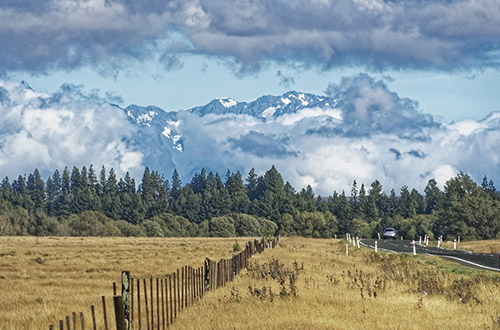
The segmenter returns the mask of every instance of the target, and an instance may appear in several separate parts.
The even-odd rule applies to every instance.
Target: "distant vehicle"
[[[383,234],[383,239],[389,238],[396,239],[396,230],[393,228],[385,228]]]

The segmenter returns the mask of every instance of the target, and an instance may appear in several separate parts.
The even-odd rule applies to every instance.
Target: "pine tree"
[[[10,201],[12,197],[12,187],[9,181],[9,179],[10,178],[6,177],[2,180],[0,187],[0,197],[1,197],[6,200],[8,200]]]
[[[104,194],[102,204],[105,215],[113,219],[119,219],[121,212],[121,203],[119,193],[118,183],[117,179],[116,174],[113,168],[111,168],[108,175],[104,188]]]
[[[107,178],[105,166],[103,165],[101,169],[99,177],[99,181],[97,185],[96,186],[96,192],[98,196],[98,197],[102,199],[106,193]]]
[[[251,201],[257,198],[258,196],[258,177],[256,173],[254,168],[252,167],[248,174],[248,176],[246,180],[246,187],[248,192],[248,196]]]
[[[174,169],[172,176],[172,183],[171,194],[172,198],[176,199],[179,195],[182,189],[182,183],[180,179],[180,177],[176,169]]]
[[[306,211],[311,212],[315,212],[316,210],[316,203],[314,193],[312,188],[309,184],[307,187],[302,189],[298,195],[297,193],[297,209],[302,212]]]
[[[34,204],[28,192],[27,187],[26,180],[25,176],[20,175],[17,180],[14,180],[12,184],[13,191],[13,195],[12,202],[16,205],[18,205],[24,208],[30,212],[33,212]]]
[[[359,214],[359,207],[358,192],[358,188],[356,180],[354,180],[352,185],[350,198],[349,202],[351,210],[351,213],[352,217],[357,217]]]
[[[384,196],[382,193],[382,186],[378,180],[374,180],[371,185],[369,192],[366,213],[367,218],[371,221],[377,220],[383,212],[383,204]]]
[[[405,184],[401,189],[401,195],[399,201],[398,214],[404,218],[410,218],[416,215],[416,206],[414,202],[411,197],[410,193],[407,186]]]
[[[150,168],[146,167],[143,175],[142,180],[140,187],[141,195],[143,204],[146,208],[150,208],[154,203],[155,198],[154,193],[154,189],[151,178],[151,174],[149,169]]]
[[[203,194],[204,190],[205,190],[208,183],[207,180],[208,182],[206,175],[206,171],[204,168],[199,172],[201,173],[196,173],[192,179],[190,184],[192,189],[195,194]]]
[[[45,184],[40,175],[39,169],[35,169],[34,173],[28,176],[27,189],[29,195],[33,203],[34,208],[44,210],[45,208]]]
[[[248,213],[249,210],[250,200],[247,194],[247,189],[244,185],[240,172],[233,174],[228,171],[226,183],[225,185],[229,195],[231,207],[231,211],[239,213]]]

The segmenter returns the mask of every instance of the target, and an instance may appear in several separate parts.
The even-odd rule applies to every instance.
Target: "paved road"
[[[416,241],[416,253],[421,254],[438,256],[450,259],[469,266],[496,271],[500,271],[499,266],[499,258],[497,254],[491,254],[473,253],[469,251],[459,250],[454,250],[420,245]],[[378,249],[381,250],[398,253],[413,253],[412,241],[406,240],[391,240],[393,239],[383,240],[364,239],[359,243],[366,247],[374,249],[375,240],[377,241]]]

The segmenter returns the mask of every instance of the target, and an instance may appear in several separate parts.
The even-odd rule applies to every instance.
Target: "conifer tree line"
[[[178,172],[174,169],[170,182],[161,174],[146,167],[139,183],[128,173],[122,178],[118,178],[114,169],[107,170],[103,165],[98,172],[92,166],[56,171],[44,181],[37,169],[29,175],[20,175],[12,181],[5,177],[0,184],[0,235],[41,235],[104,236],[157,236],[161,237],[182,236],[256,236],[274,234],[329,238],[348,232],[359,237],[377,237],[385,227],[394,227],[403,238],[414,239],[423,236],[453,238],[460,236],[464,239],[487,239],[500,237],[500,195],[492,181],[485,176],[481,184],[477,184],[467,174],[461,173],[446,182],[442,191],[434,179],[429,180],[422,194],[404,185],[397,193],[393,188],[387,196],[377,179],[367,186],[354,181],[350,192],[334,192],[329,197],[316,196],[310,185],[297,192],[289,182],[285,182],[274,165],[261,176],[252,168],[244,180],[240,172],[226,172],[224,179],[218,173],[208,172],[204,169],[194,175],[189,183],[183,185]]]

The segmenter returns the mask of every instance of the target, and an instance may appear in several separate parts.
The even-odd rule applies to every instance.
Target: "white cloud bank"
[[[0,80],[0,176],[15,177],[20,174],[31,173],[36,167],[47,177],[57,168],[88,165],[114,167],[120,175],[129,170],[139,180],[145,165],[169,177],[176,166],[185,183],[201,168],[222,173],[240,170],[245,177],[252,166],[262,174],[274,164],[282,174],[297,190],[310,184],[317,194],[328,195],[335,190],[349,192],[353,180],[369,185],[375,179],[380,180],[386,191],[406,185],[422,191],[429,179],[434,178],[441,184],[461,171],[471,174],[478,181],[485,175],[500,183],[500,113],[494,113],[480,121],[467,120],[450,124],[437,122],[432,116],[419,111],[417,102],[401,97],[390,91],[382,81],[376,81],[367,74],[342,79],[339,84],[331,84],[320,99],[322,105],[297,102],[298,107],[283,114],[264,116],[236,113],[229,106],[225,112],[196,114],[185,111],[166,113],[157,108],[132,107],[125,111],[110,105],[96,94],[83,95],[77,87],[65,85],[55,95],[41,95],[21,84]],[[257,100],[263,114],[270,107],[263,102],[290,107],[285,95]],[[138,120],[142,114],[152,114],[147,121]]]
[[[35,168],[47,175],[58,169],[75,166],[104,165],[109,168],[114,167],[120,174],[129,171],[138,175],[142,169],[142,153],[129,147],[126,141],[134,137],[137,128],[128,122],[126,114],[93,96],[82,95],[77,87],[67,85],[62,87],[60,92],[53,95],[47,95],[36,93],[24,84],[17,84],[0,80],[0,160],[0,174],[14,178],[21,174],[32,173]]]
[[[383,82],[374,80],[366,74],[342,79],[339,85],[330,85],[326,92],[336,105],[332,108],[303,108],[294,113],[258,118],[248,115],[224,114],[211,114],[201,117],[190,114],[179,114],[182,123],[179,127],[186,147],[181,155],[177,155],[174,162],[177,168],[188,170],[189,174],[203,167],[224,173],[225,169],[240,170],[246,174],[253,166],[261,174],[274,164],[287,180],[299,189],[310,183],[318,194],[329,195],[335,190],[349,192],[353,180],[369,185],[375,179],[381,181],[387,191],[394,187],[398,191],[404,184],[422,191],[429,179],[434,178],[442,186],[447,180],[461,171],[471,174],[478,181],[485,175],[500,183],[500,113],[494,113],[481,121],[467,120],[451,124],[437,122],[432,116],[419,111],[417,102],[399,96],[389,90]]]

